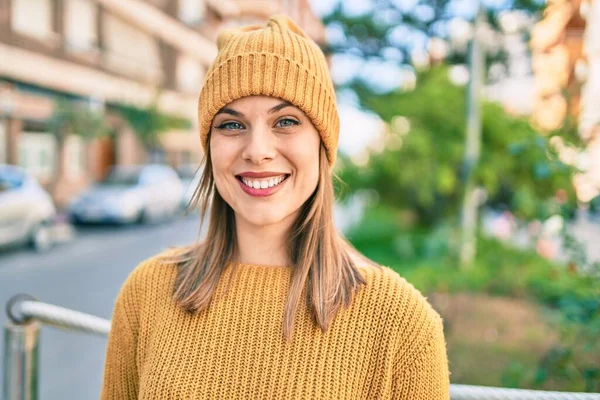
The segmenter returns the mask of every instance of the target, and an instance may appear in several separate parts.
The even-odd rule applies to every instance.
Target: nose
[[[242,153],[242,158],[246,161],[256,164],[260,164],[266,161],[274,159],[276,155],[276,148],[275,143],[276,137],[266,128],[257,127],[259,128],[252,128],[248,135],[246,135],[246,141]]]

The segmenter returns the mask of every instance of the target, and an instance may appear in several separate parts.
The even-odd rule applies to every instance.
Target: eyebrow
[[[286,107],[294,105],[287,101],[285,101],[280,104],[276,106],[275,106],[268,111],[269,114],[275,113]]]
[[[238,117],[242,117],[246,116],[242,113],[233,109],[229,108],[222,108],[215,114],[217,115],[221,113],[223,113]],[[284,108],[289,106],[293,106],[293,104],[289,102],[285,101],[278,105],[271,108],[268,112],[270,114],[276,113],[277,112]]]
[[[222,108],[214,115],[217,115],[223,113],[238,117],[244,117],[244,114],[230,108]]]

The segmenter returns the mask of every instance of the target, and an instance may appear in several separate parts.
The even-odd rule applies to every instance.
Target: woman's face
[[[229,103],[216,114],[211,127],[210,146],[213,174],[218,192],[234,211],[238,222],[258,226],[264,226],[283,222],[290,225],[295,219],[302,205],[316,189],[319,173],[320,136],[309,118],[299,109],[290,103],[277,98],[262,96],[248,96]]]

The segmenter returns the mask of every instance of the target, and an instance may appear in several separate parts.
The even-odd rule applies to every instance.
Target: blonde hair
[[[319,178],[315,191],[301,207],[301,211],[290,232],[289,258],[292,263],[293,271],[285,311],[283,329],[285,338],[291,340],[294,330],[294,317],[300,301],[303,288],[307,287],[307,303],[314,321],[325,333],[342,306],[349,307],[357,290],[366,282],[354,261],[358,259],[373,265],[378,266],[364,257],[347,242],[334,226],[333,217],[334,193],[332,180],[333,175],[327,159],[325,147],[321,144]],[[209,148],[203,161],[204,167],[203,173],[190,205],[195,208],[198,204],[202,221],[210,210],[207,237],[205,241],[187,247],[167,260],[177,264],[178,268],[172,296],[176,303],[189,312],[197,313],[208,307],[223,271],[231,264],[235,266],[234,258],[237,250],[234,211],[223,199],[215,188]]]

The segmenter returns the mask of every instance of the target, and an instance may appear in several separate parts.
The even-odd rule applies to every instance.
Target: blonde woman
[[[390,399],[435,400],[449,398],[449,373],[441,319],[417,290],[389,268],[376,265],[358,254],[334,228],[332,209],[334,202],[331,167],[335,162],[339,128],[334,89],[323,53],[287,16],[273,16],[266,25],[223,31],[218,38],[218,55],[207,74],[199,99],[199,129],[206,155],[203,176],[194,197],[208,217],[208,233],[203,243],[169,251],[141,263],[124,283],[116,302],[107,352],[102,399]]]

